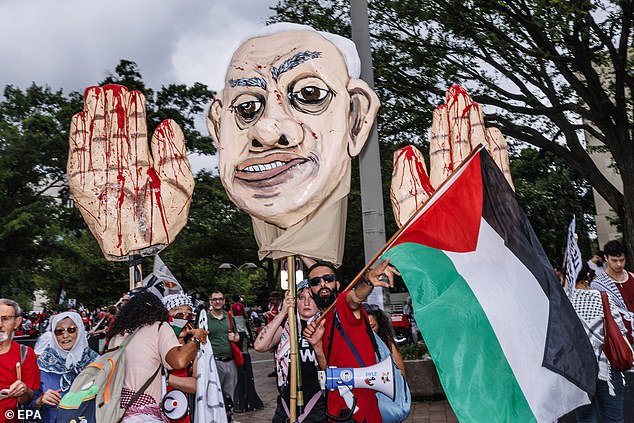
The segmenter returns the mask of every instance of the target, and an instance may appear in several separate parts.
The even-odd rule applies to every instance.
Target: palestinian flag
[[[411,294],[416,320],[434,361],[449,402],[461,422],[550,422],[581,405],[589,403],[588,394],[594,395],[597,371],[595,355],[581,323],[557,280],[552,267],[506,180],[486,151],[480,148],[439,189],[391,241],[382,257],[390,259],[400,272]]]

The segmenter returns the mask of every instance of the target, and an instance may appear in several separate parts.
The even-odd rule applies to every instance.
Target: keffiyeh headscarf
[[[183,305],[188,305],[193,311],[194,307],[191,298],[192,297],[182,293],[174,294],[168,295],[162,298],[163,303],[168,311],[176,307]]]
[[[38,358],[38,365],[41,370],[48,372],[63,375],[60,384],[62,392],[66,392],[70,387],[74,379],[84,368],[98,357],[98,354],[89,348],[85,330],[81,317],[77,312],[64,312],[51,317],[49,331],[51,338],[49,344]],[[57,324],[66,318],[70,318],[74,323],[77,329],[77,340],[71,349],[67,351],[60,347],[54,334]]]

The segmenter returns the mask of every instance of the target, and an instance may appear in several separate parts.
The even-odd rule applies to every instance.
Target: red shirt
[[[364,317],[368,319],[365,311],[361,308],[361,318],[356,318],[346,300],[347,293],[340,293],[337,299],[337,305],[335,309],[338,313],[343,330],[351,341],[366,366],[376,364],[376,357],[372,342],[369,337]],[[379,410],[375,390],[354,388],[353,393],[357,398],[357,404],[359,411],[352,417],[359,422],[364,420],[368,423],[381,423],[382,419]],[[328,362],[328,366],[357,368],[361,366],[346,341],[335,327],[333,332],[332,348],[330,348],[330,356]],[[327,398],[329,414],[339,415],[340,410],[348,408],[338,391],[330,391]],[[325,332],[323,338],[324,352],[327,356],[329,349],[331,328],[335,314],[333,310],[325,318]]]
[[[246,318],[245,308],[244,304],[240,302],[236,302],[231,305],[231,309],[232,311],[234,316],[245,316]]]
[[[21,356],[20,353],[20,346],[17,342],[13,341],[8,352],[0,355],[0,390],[7,389],[17,380],[16,363],[20,363]],[[29,348],[24,361],[21,365],[21,379],[30,389],[35,390],[40,387],[40,372],[33,349]],[[6,419],[6,422],[17,422],[17,398],[6,398],[0,401],[0,416]],[[12,410],[14,418],[9,420],[6,414],[8,410]]]
[[[630,272],[627,272],[628,278],[625,282],[621,283],[615,282],[615,284],[619,291],[627,308],[630,312],[634,312],[634,278]],[[628,319],[623,319],[623,322],[626,328],[629,340],[631,344],[634,340],[632,336],[632,324]]]

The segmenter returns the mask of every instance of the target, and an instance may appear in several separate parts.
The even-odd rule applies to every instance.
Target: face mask
[[[179,335],[183,328],[188,322],[188,320],[184,319],[173,319],[170,323],[171,326],[177,336]]]

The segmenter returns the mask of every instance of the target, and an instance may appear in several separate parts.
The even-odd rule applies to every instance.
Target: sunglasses
[[[314,277],[309,279],[308,282],[311,287],[317,286],[321,284],[322,279],[325,283],[328,283],[336,281],[336,276],[333,274],[325,274],[325,275]]]
[[[77,327],[73,326],[66,328],[58,328],[54,330],[54,334],[57,336],[61,336],[62,335],[66,332],[70,333],[68,334],[73,334],[77,332]]]
[[[209,302],[218,302],[223,301],[226,299],[224,298],[210,298]]]
[[[174,320],[175,319],[180,319],[189,320],[191,321],[196,319],[196,315],[193,313],[186,313],[180,312],[173,315]]]

